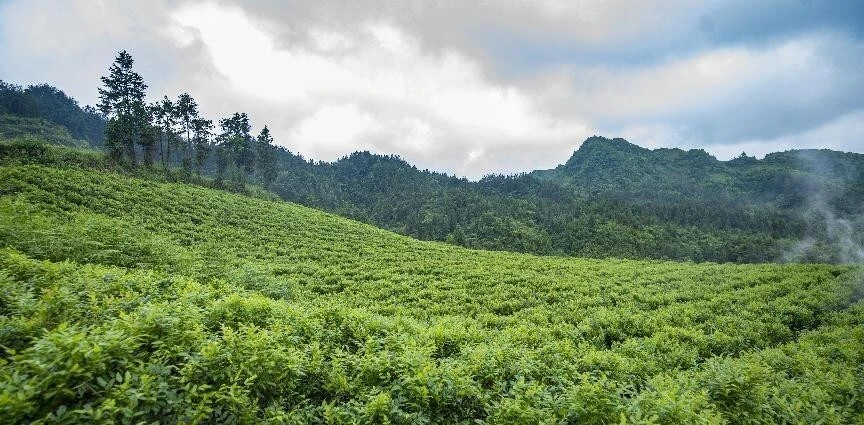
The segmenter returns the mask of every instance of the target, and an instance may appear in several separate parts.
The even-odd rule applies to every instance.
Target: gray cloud
[[[118,49],[130,49],[155,98],[188,90],[213,120],[239,110],[248,112],[257,126],[268,124],[281,144],[315,159],[334,159],[358,149],[399,154],[419,166],[476,178],[486,173],[526,171],[562,163],[586,135],[624,136],[642,146],[702,147],[724,159],[743,150],[756,154],[797,147],[822,147],[864,151],[864,96],[864,40],[862,4],[856,1],[633,1],[575,2],[559,0],[479,2],[449,1],[361,1],[129,2],[14,0],[0,5],[0,78],[17,83],[49,82],[87,103],[95,102],[97,82]],[[232,37],[256,41],[250,45],[233,45]]]

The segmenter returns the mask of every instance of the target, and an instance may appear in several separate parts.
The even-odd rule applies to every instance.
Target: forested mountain
[[[782,260],[849,261],[862,241],[855,233],[843,242],[838,226],[859,232],[864,228],[864,155],[820,150],[805,150],[770,154],[761,160],[743,155],[730,161],[719,161],[702,150],[644,149],[621,139],[594,137],[587,139],[566,163],[554,169],[512,176],[490,175],[476,182],[417,169],[397,157],[358,152],[332,163],[310,163],[283,153],[280,163],[280,175],[271,188],[284,199],[328,210],[418,238],[445,241],[469,247],[551,254],[603,257],[655,258],[747,262]]]

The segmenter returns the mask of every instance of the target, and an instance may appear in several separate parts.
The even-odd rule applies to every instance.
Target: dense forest
[[[769,154],[762,160],[742,154],[731,161],[720,161],[701,150],[645,149],[621,139],[591,137],[583,142],[568,161],[554,169],[514,175],[488,175],[477,182],[417,168],[397,156],[356,152],[334,162],[313,162],[278,145],[266,125],[254,136],[250,117],[240,111],[215,123],[199,115],[197,101],[188,92],[147,105],[145,101],[147,87],[142,77],[133,70],[133,57],[122,51],[101,82],[99,108],[83,107],[57,89],[46,85],[23,88],[5,84],[0,95],[0,106],[17,131],[8,134],[62,132],[62,128],[104,150],[109,159],[118,165],[161,169],[180,180],[203,182],[203,178],[213,179],[217,187],[243,192],[250,184],[262,187],[289,201],[329,211],[420,239],[441,241],[472,248],[587,257],[644,258],[726,262],[807,261],[843,263],[864,260],[864,155],[823,150],[803,150]]]
[[[795,151],[771,154],[760,160],[745,155],[724,163],[699,150],[644,149],[621,140],[596,137],[586,140],[565,165],[552,170],[512,176],[491,175],[475,182],[420,170],[395,157],[356,153],[333,163],[315,164],[293,161],[277,179],[272,189],[285,199],[328,210],[422,239],[446,241],[468,247],[576,256],[678,259],[725,262],[758,262],[784,260],[839,262],[861,260],[861,236],[864,232],[864,155],[826,151]]]
[[[36,135],[58,144],[74,144],[73,140],[83,142],[78,144],[97,147],[102,146],[106,122],[103,116],[91,106],[81,107],[76,100],[68,96],[62,91],[47,84],[31,85],[25,88],[4,82],[0,79],[0,135],[9,138],[21,136]]]

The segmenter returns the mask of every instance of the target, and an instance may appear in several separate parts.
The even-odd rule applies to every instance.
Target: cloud
[[[456,49],[423,51],[417,39],[402,29],[385,22],[368,22],[350,33],[332,29],[308,28],[307,42],[282,48],[239,8],[225,8],[211,3],[180,8],[172,15],[179,28],[171,28],[170,33],[179,35],[178,44],[190,44],[196,38],[210,55],[214,66],[239,94],[252,99],[262,99],[294,110],[291,118],[273,127],[284,144],[316,159],[333,160],[356,149],[399,154],[420,165],[477,177],[484,171],[473,167],[487,152],[506,145],[558,145],[564,153],[579,139],[588,134],[588,127],[577,119],[564,123],[549,117],[536,107],[531,96],[514,86],[492,81],[485,76],[479,63]],[[275,116],[280,111],[268,111],[257,116],[259,121]]]
[[[730,158],[743,151],[751,155],[763,156],[768,153],[776,151],[796,149],[829,149],[842,151],[861,152],[864,147],[864,108],[847,113],[814,128],[798,133],[789,134],[769,139],[755,139],[745,140],[729,145],[716,146],[714,150],[720,158]]]
[[[398,154],[419,166],[476,178],[484,174],[549,168],[565,160],[587,135],[623,136],[642,146],[702,147],[720,157],[806,146],[862,151],[860,122],[864,88],[864,45],[860,3],[848,0],[831,3],[727,0],[610,1],[502,0],[497,2],[356,0],[352,2],[320,1],[166,1],[136,2],[13,0],[0,5],[0,78],[17,83],[49,82],[87,103],[95,103],[97,82],[118,50],[129,49],[153,99],[186,91],[196,97],[204,114],[215,120],[237,111],[248,112],[256,129],[268,124],[279,143],[314,159],[332,160],[359,149]]]

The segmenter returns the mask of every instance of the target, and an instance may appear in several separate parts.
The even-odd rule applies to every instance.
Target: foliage
[[[103,134],[106,124],[105,119],[91,106],[80,107],[77,101],[58,89],[46,84],[32,85],[25,88],[0,81],[0,135],[9,138],[21,136],[36,136],[44,139],[51,143],[71,146],[80,144],[82,139],[92,146],[102,146]]]
[[[136,164],[136,145],[151,146],[149,137],[145,137],[149,132],[149,125],[150,119],[145,102],[145,94],[147,87],[140,75],[133,70],[134,59],[125,50],[119,52],[114,62],[109,69],[109,75],[101,78],[103,86],[99,88],[99,101],[98,108],[102,114],[109,118],[105,133],[105,144],[106,152],[111,159],[116,162],[127,161],[132,164]],[[145,158],[145,163],[149,163],[149,158]],[[150,153],[145,148],[145,155]]]
[[[91,106],[80,107],[76,100],[66,95],[63,91],[46,84],[28,86],[25,92],[36,100],[40,116],[48,120],[64,127],[77,139],[87,140],[94,146],[100,146],[103,142],[103,133],[105,125],[105,119],[96,109]]]
[[[42,141],[30,138],[8,140],[0,140],[0,166],[7,165],[39,165],[60,168],[76,168],[117,173],[158,182],[181,182],[206,187],[232,191],[265,200],[275,200],[279,199],[276,195],[259,186],[249,184],[235,187],[226,187],[211,179],[204,177],[198,177],[188,176],[178,170],[128,166],[108,160],[103,152],[96,151],[89,149],[76,149],[46,144]]]
[[[47,120],[39,118],[31,118],[14,115],[0,115],[0,139],[15,139],[24,138],[34,140],[38,140],[55,145],[81,148],[90,146],[87,141],[76,139],[72,136],[66,128],[53,123]]]
[[[864,418],[864,311],[861,267],[799,264],[730,265],[561,258],[462,249],[445,244],[419,241],[311,209],[182,184],[156,181],[74,167],[49,167],[18,159],[0,167],[0,303],[0,417],[11,423],[138,422],[151,423],[729,423],[860,423]]]
[[[490,175],[477,182],[417,169],[398,157],[358,152],[332,163],[312,163],[283,150],[280,159],[280,174],[272,188],[284,199],[334,212],[420,239],[444,241],[468,247],[559,255],[727,262],[761,262],[783,260],[830,262],[849,262],[857,259],[844,254],[845,247],[864,247],[864,155],[827,151],[794,151],[770,154],[761,160],[748,157],[722,163],[703,151],[672,149],[646,150],[620,139],[592,138],[587,139],[567,163],[553,170],[510,176]],[[812,241],[801,251],[802,241]]]

